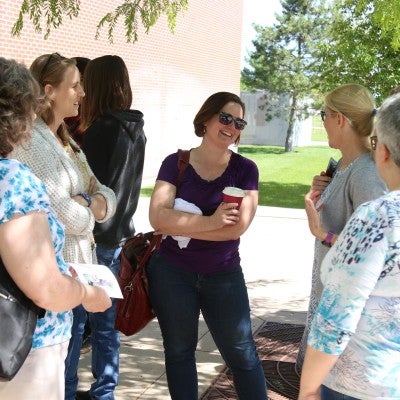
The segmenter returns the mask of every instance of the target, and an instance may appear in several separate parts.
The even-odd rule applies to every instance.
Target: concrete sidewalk
[[[248,230],[242,237],[240,250],[243,268],[248,288],[253,326],[254,331],[265,321],[304,323],[310,289],[314,239],[309,232],[305,210],[289,209],[259,206],[256,216]],[[155,319],[144,329],[136,335],[129,337],[122,336],[120,358],[120,382],[115,394],[116,400],[159,400],[170,399],[166,381],[162,341],[157,321]],[[203,320],[200,320],[199,341],[196,355],[199,379],[199,395],[204,392],[224,367],[224,363],[216,348]],[[152,230],[147,220],[149,198],[141,198],[135,217],[136,232]],[[79,389],[88,389],[92,381],[90,366],[91,352],[81,357],[79,373]]]

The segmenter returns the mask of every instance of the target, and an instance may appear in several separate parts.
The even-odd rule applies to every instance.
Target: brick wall
[[[199,139],[194,135],[192,121],[195,114],[205,99],[214,92],[223,90],[240,94],[240,71],[242,18],[243,0],[189,0],[189,8],[178,16],[175,32],[171,33],[168,28],[166,17],[162,16],[147,34],[140,28],[138,43],[126,44],[122,19],[115,33],[113,44],[108,43],[107,30],[103,29],[99,40],[95,40],[96,26],[103,15],[113,10],[118,1],[114,0],[82,0],[79,17],[72,20],[66,19],[58,30],[53,30],[47,40],[43,40],[43,34],[35,32],[29,19],[25,19],[23,30],[20,37],[12,37],[10,31],[17,18],[21,0],[1,0],[0,5],[0,55],[7,58],[14,58],[28,65],[39,55],[56,51],[67,57],[82,56],[93,58],[106,54],[113,54],[121,56],[128,66],[133,90],[133,107],[142,111],[145,117],[145,131],[148,139],[144,174],[146,180],[154,178],[163,157],[179,148],[186,148],[199,144]]]

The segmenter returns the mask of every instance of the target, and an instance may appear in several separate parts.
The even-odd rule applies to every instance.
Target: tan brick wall
[[[134,95],[132,107],[141,110],[145,116],[145,129],[148,140],[145,167],[145,178],[154,177],[164,156],[178,148],[186,148],[196,145],[198,141],[193,132],[192,120],[199,107],[210,94],[222,90],[240,94],[240,72],[242,20],[243,0],[189,0],[189,9],[178,16],[175,32],[171,34],[167,25],[167,20],[164,16],[145,34],[144,29],[140,29],[138,42],[134,44],[126,44],[122,19],[115,34],[113,44],[108,43],[106,29],[103,29],[99,40],[94,40],[97,23],[106,12],[112,11],[118,0],[82,0],[79,17],[73,20],[65,19],[61,27],[53,31],[47,40],[43,40],[43,35],[35,32],[29,19],[25,19],[24,28],[20,37],[12,37],[10,31],[17,17],[21,1],[9,0],[1,0],[0,5],[0,55],[9,58],[14,58],[29,65],[39,55],[56,51],[68,57],[81,56],[93,58],[106,54],[115,54],[121,56],[128,66]]]

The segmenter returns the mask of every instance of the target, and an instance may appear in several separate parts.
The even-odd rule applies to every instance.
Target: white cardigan
[[[34,123],[31,141],[22,145],[15,149],[11,156],[28,165],[37,176],[44,182],[50,198],[52,206],[60,222],[64,224],[65,230],[65,243],[63,252],[65,260],[69,262],[91,263],[96,262],[96,259],[92,244],[92,232],[95,222],[94,216],[90,208],[80,205],[71,197],[85,191],[84,180],[77,164],[67,153],[43,120],[39,117]],[[107,210],[105,218],[96,222],[104,222],[114,215],[116,207],[116,198],[114,192],[107,187],[99,183],[99,189],[96,193],[100,193],[105,197],[107,204]],[[84,163],[90,176],[94,175],[82,150],[77,155],[80,162]]]

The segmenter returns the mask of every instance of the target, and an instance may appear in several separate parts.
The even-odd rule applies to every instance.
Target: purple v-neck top
[[[201,209],[202,213],[207,216],[212,215],[222,201],[222,190],[228,186],[234,186],[246,190],[258,190],[258,168],[254,162],[232,151],[230,160],[226,169],[221,176],[212,181],[208,181],[201,178],[190,164],[186,169],[176,193],[176,198],[180,198],[194,204]],[[187,247],[180,249],[178,242],[168,235],[162,242],[159,250],[160,254],[175,266],[199,273],[208,273],[228,271],[240,266],[239,246],[240,240],[214,241],[191,239]],[[160,168],[157,179],[176,185],[178,174],[178,152],[166,157]]]

